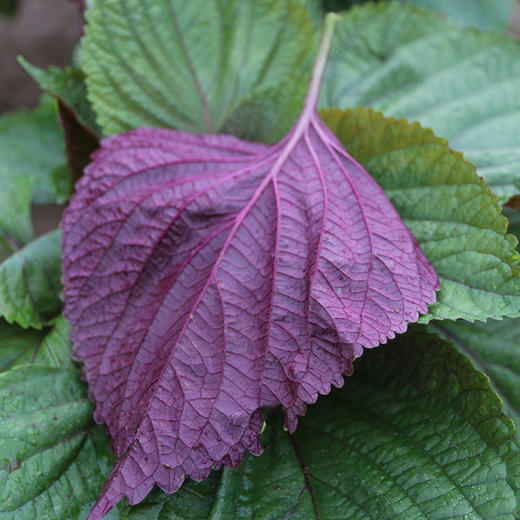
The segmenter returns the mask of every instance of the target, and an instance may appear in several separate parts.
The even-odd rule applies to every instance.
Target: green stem
[[[320,42],[313,67],[310,85],[305,105],[305,111],[315,111],[317,107],[319,95],[327,63],[328,56],[332,42],[335,26],[340,16],[334,13],[328,13],[324,19],[323,30]]]

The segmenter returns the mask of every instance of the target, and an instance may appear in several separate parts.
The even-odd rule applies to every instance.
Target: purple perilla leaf
[[[141,501],[156,483],[169,494],[177,490],[187,476],[199,481],[207,477],[211,468],[238,465],[246,451],[261,454],[258,437],[264,422],[259,408],[283,405],[287,430],[295,431],[298,416],[332,385],[340,386],[364,347],[374,347],[406,329],[434,301],[438,282],[435,272],[380,187],[346,151],[317,116],[316,104],[330,39],[330,22],[319,52],[304,112],[287,137],[275,146],[246,142],[227,135],[204,135],[157,129],[140,129],[105,140],[79,183],[63,222],[64,271],[66,315],[72,323],[73,357],[83,362],[91,398],[97,403],[95,419],[106,423],[118,460],[89,519],[98,519],[125,495],[133,505]]]

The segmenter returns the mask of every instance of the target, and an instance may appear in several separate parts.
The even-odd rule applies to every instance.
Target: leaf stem
[[[330,13],[325,16],[323,27],[323,31],[313,67],[311,79],[305,105],[305,112],[316,110],[320,91],[327,63],[328,56],[332,42],[335,26],[340,16],[334,13]]]

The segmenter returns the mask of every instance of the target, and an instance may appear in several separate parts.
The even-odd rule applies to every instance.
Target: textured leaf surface
[[[429,12],[409,6],[383,3],[356,8],[344,15],[337,28],[322,92],[321,106],[343,108],[360,105],[372,107],[392,116],[418,120],[423,126],[433,128],[437,135],[448,138],[453,149],[464,151],[465,158],[477,164],[479,173],[501,198],[503,202],[520,191],[520,44],[511,37],[459,27]]]
[[[501,31],[507,29],[511,26],[517,4],[516,0],[437,0],[400,0],[401,2],[431,9],[444,16],[448,16],[460,23],[465,25],[497,30]]]
[[[291,437],[283,429],[274,412],[261,439],[265,452],[260,458],[248,455],[238,469],[222,471],[215,493],[215,482],[189,483],[196,507],[192,512],[183,508],[178,496],[155,495],[120,516],[132,520],[165,520],[171,518],[182,520],[261,520],[289,518],[293,520],[320,519],[377,520],[478,520],[514,520],[518,507],[518,453],[511,439],[513,424],[501,411],[499,398],[490,390],[487,378],[449,344],[415,326],[411,331],[374,352],[367,353],[357,362],[354,375],[346,380],[343,388],[320,400],[301,421],[296,433]]]
[[[359,108],[343,112],[338,110],[320,111],[323,119],[353,156],[363,165],[384,190],[407,225],[412,231],[440,277],[441,287],[437,302],[429,308],[429,314],[420,318],[426,321],[433,318],[448,319],[484,320],[503,316],[518,317],[520,309],[520,281],[518,264],[519,256],[515,248],[517,241],[512,235],[507,235],[507,220],[503,217],[496,197],[475,174],[474,166],[463,160],[461,154],[451,151],[444,139],[439,139],[429,130],[403,120],[397,121],[367,109]]]
[[[437,275],[380,187],[347,153],[315,113],[326,46],[321,48],[304,111],[290,133],[278,145],[268,146],[223,135],[196,134],[145,128],[106,140],[80,182],[63,219],[64,270],[66,313],[72,324],[75,358],[83,361],[91,398],[97,402],[95,418],[106,423],[118,461],[90,518],[99,518],[126,494],[131,504],[140,502],[156,483],[169,493],[177,490],[187,475],[198,481],[207,477],[211,468],[238,465],[246,450],[259,455],[258,435],[263,424],[260,407],[284,406],[288,430],[295,430],[298,414],[334,385],[340,386],[355,357],[402,331],[436,299]]]
[[[0,327],[0,355],[5,354],[4,347],[9,346],[13,354],[18,349],[16,358],[12,358],[8,371],[0,374],[0,520],[83,520],[110,470],[112,459],[108,447],[108,439],[102,427],[94,426],[92,419],[92,405],[87,398],[86,386],[80,379],[80,374],[70,356],[69,324],[64,318],[60,318],[53,329],[45,335],[40,331],[22,331],[17,327],[3,323]]]
[[[520,425],[520,319],[505,319],[500,321],[491,320],[484,324],[479,323],[473,324],[460,321],[455,323],[432,323],[431,328],[447,338],[463,353],[469,356],[473,361],[476,367],[485,372],[490,378],[493,385],[503,399],[505,411],[515,420],[518,429]]]
[[[60,314],[62,306],[60,297],[61,289],[61,232],[57,230],[40,237],[13,254],[0,265],[0,315],[10,323],[15,322],[25,328],[30,327],[39,328],[48,324]]]
[[[107,448],[107,440],[100,427],[92,427],[92,405],[87,399],[85,385],[79,378],[79,371],[75,368],[50,367],[31,365],[24,365],[0,374],[0,519],[18,520],[61,520],[77,518],[83,505],[92,501],[108,470],[111,459]]]
[[[39,108],[33,111],[4,115],[0,120],[0,260],[4,258],[34,237],[29,212],[31,199],[34,203],[46,203],[66,200],[69,191],[64,193],[58,188],[63,185],[58,178],[52,175],[53,171],[60,173],[60,177],[67,174],[67,170],[60,168],[65,162],[63,136],[57,117],[55,101],[48,97],[44,97]]]
[[[203,132],[225,130],[228,122],[232,122],[236,135],[247,137],[249,121],[241,112],[243,104],[256,104],[265,97],[273,103],[270,112],[258,112],[259,117],[270,121],[265,133],[255,139],[275,142],[286,133],[302,108],[305,94],[277,101],[272,92],[287,83],[293,72],[310,71],[309,56],[315,45],[315,27],[309,18],[301,0],[235,0],[224,2],[216,0],[171,0],[156,3],[153,10],[140,0],[95,0],[87,13],[86,36],[84,40],[84,65],[89,93],[100,124],[107,135],[145,125]],[[279,118],[278,109],[284,109],[287,101],[296,106],[293,121]]]
[[[433,322],[430,326],[433,330],[440,333],[449,339],[462,352],[470,357],[476,366],[490,377],[492,384],[503,400],[505,409],[509,416],[513,418],[518,429],[520,429],[520,318],[512,319],[506,319],[499,321],[489,321],[484,324],[471,324],[460,321],[456,323],[445,323]],[[509,231],[520,237],[520,212],[506,209],[504,213],[509,220]]]

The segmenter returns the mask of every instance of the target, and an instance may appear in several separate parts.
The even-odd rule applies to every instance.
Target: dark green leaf
[[[92,419],[93,404],[87,400],[86,386],[80,379],[80,374],[70,357],[69,324],[63,317],[42,341],[43,332],[25,331],[0,323],[0,355],[4,354],[4,347],[10,348],[14,355],[18,346],[18,358],[12,360],[10,370],[0,374],[0,520],[83,520],[96,497],[112,465],[108,439],[101,426],[94,426]]]
[[[15,322],[25,328],[30,327],[39,329],[43,326],[47,325],[61,312],[62,304],[60,297],[61,289],[61,232],[57,230],[46,234],[35,240],[6,259],[0,266],[0,315],[10,323]]]
[[[338,12],[348,10],[354,6],[362,4],[367,2],[371,0],[323,0],[324,8],[328,11]]]
[[[489,376],[492,384],[503,400],[505,410],[514,420],[518,428],[520,428],[520,319],[506,319],[501,321],[491,320],[484,324],[478,323],[473,324],[460,321],[455,323],[441,323],[433,322],[430,326],[432,330],[440,333],[449,340],[463,353],[469,356],[477,367]]]
[[[82,176],[84,167],[90,162],[90,156],[99,146],[99,136],[101,132],[95,121],[95,115],[90,104],[87,99],[85,76],[81,70],[72,68],[62,69],[52,67],[45,71],[34,66],[22,58],[19,58],[19,62],[30,75],[38,82],[42,89],[57,98],[60,121],[64,131],[68,163],[72,176],[72,184]],[[71,192],[71,185],[67,190]]]
[[[85,385],[80,381],[78,369],[44,367],[27,365],[15,368],[0,375],[0,519],[41,520],[63,520],[77,517],[83,505],[92,501],[109,469],[110,460],[106,438],[101,427],[92,427],[92,415],[93,405],[86,398]]]
[[[3,345],[10,347],[12,359],[8,368],[30,364],[41,366],[69,368],[77,367],[70,355],[71,341],[69,336],[70,326],[65,317],[60,317],[55,320],[54,326],[41,331],[36,331],[32,329],[25,331],[14,325],[4,324],[0,331],[0,350]]]
[[[45,336],[45,332],[31,329],[26,331],[17,325],[10,324],[0,318],[0,372],[7,370],[20,363],[25,363],[27,359],[31,359],[34,352],[38,348]]]
[[[462,28],[427,11],[404,5],[383,3],[377,5],[369,4],[346,13],[337,25],[334,43],[322,91],[321,106],[345,108],[359,105],[370,106],[392,116],[418,120],[423,126],[433,128],[437,135],[448,138],[452,148],[463,151],[466,158],[476,164],[479,172],[504,202],[520,191],[520,44],[512,38],[493,33]],[[455,6],[463,2],[449,2]]]
[[[17,7],[17,0],[0,0],[0,15],[5,15],[12,16],[16,13]]]
[[[437,294],[437,302],[429,308],[429,312],[421,320],[463,318],[471,321],[503,316],[518,317],[520,313],[520,281],[518,263],[520,257],[515,249],[517,241],[512,235],[507,235],[507,221],[502,215],[497,199],[476,175],[474,166],[464,161],[460,153],[451,151],[444,139],[437,138],[431,130],[421,128],[419,124],[387,118],[369,109],[358,108],[354,110],[321,110],[321,116],[347,149],[367,170],[385,191],[399,213],[418,240],[423,250],[434,266],[441,281],[441,289]]]
[[[111,134],[145,125],[203,132],[229,131],[227,125],[239,136],[250,136],[251,106],[262,106],[262,99],[267,96],[269,115],[262,110],[257,113],[271,124],[262,126],[263,133],[255,136],[257,140],[275,141],[286,133],[294,121],[279,118],[279,111],[288,101],[298,108],[303,106],[304,96],[285,97],[277,102],[273,95],[294,73],[307,75],[310,67],[310,55],[314,50],[316,28],[310,20],[301,0],[233,0],[225,2],[214,0],[174,0],[156,3],[153,9],[139,0],[96,0],[88,11],[83,57],[89,95],[104,133]],[[289,113],[296,114],[299,110],[293,109]]]

